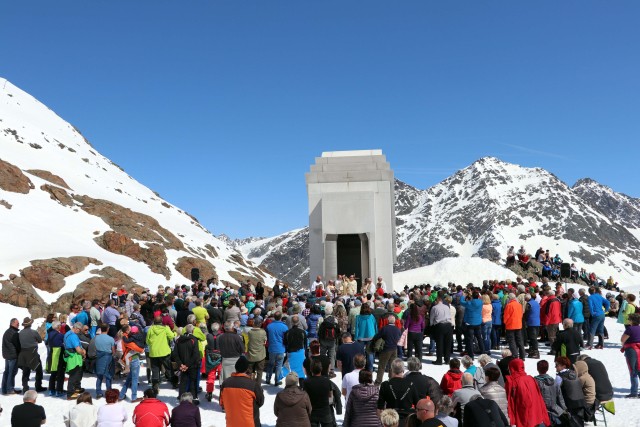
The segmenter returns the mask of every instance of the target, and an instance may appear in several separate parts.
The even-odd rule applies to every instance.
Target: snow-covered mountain
[[[71,299],[103,297],[115,286],[154,288],[158,286],[189,283],[191,268],[199,268],[201,277],[207,279],[214,276],[233,285],[247,278],[272,283],[272,276],[245,259],[233,248],[210,233],[191,215],[166,201],[158,194],[138,182],[118,166],[95,150],[79,131],[31,96],[4,79],[0,79],[0,221],[2,225],[3,250],[0,259],[0,301],[29,308],[36,317],[51,309],[65,312]]]
[[[395,271],[404,271],[432,264],[447,257],[476,256],[496,261],[503,260],[508,246],[524,244],[532,254],[539,247],[550,250],[553,255],[558,254],[566,261],[574,262],[602,276],[612,275],[622,283],[640,282],[640,254],[638,200],[610,191],[580,191],[584,184],[572,189],[554,175],[541,168],[527,168],[507,163],[495,158],[488,157],[481,159],[427,190],[420,190],[398,180],[395,184],[398,264]],[[310,279],[304,273],[309,260],[302,250],[308,246],[308,233],[306,228],[279,236],[235,246],[249,259],[261,264],[277,275],[289,281],[305,283]],[[613,209],[606,210],[600,204],[605,193],[618,202]],[[284,239],[286,245],[277,244]]]

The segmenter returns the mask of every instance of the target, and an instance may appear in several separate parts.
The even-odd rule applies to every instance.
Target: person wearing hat
[[[264,403],[264,396],[261,385],[251,378],[250,364],[246,357],[242,356],[237,359],[235,366],[236,372],[223,381],[220,391],[220,406],[225,411],[226,425],[232,427],[246,427],[250,426],[261,427],[259,409]]]
[[[48,390],[42,386],[43,370],[41,360],[38,351],[38,344],[42,342],[42,338],[38,332],[32,329],[33,320],[29,317],[25,317],[22,324],[23,328],[18,334],[20,346],[20,351],[18,357],[18,366],[23,370],[22,377],[23,393],[29,390],[28,382],[32,370],[36,370],[35,389],[38,393]]]
[[[285,378],[285,389],[277,394],[274,403],[274,413],[277,418],[276,427],[310,427],[310,416],[312,409],[310,400],[308,394],[298,386],[299,378],[296,372],[290,372]]]

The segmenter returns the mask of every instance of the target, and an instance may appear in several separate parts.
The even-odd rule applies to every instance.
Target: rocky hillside
[[[3,255],[0,259],[0,301],[27,308],[37,317],[50,310],[66,311],[70,301],[85,298],[103,297],[114,286],[153,288],[162,285],[189,283],[191,268],[199,268],[202,278],[216,277],[232,285],[249,278],[271,282],[273,277],[250,261],[245,260],[236,250],[212,235],[192,216],[135,180],[119,167],[99,153],[76,129],[34,98],[5,80],[0,80],[0,220],[3,225]]]
[[[495,261],[503,261],[508,246],[524,244],[532,254],[540,246],[603,276],[612,275],[621,282],[640,281],[640,255],[638,201],[601,186],[578,184],[572,189],[551,173],[539,168],[526,168],[488,157],[481,159],[427,190],[420,190],[400,181],[395,183],[398,263],[395,271],[403,271],[432,264],[447,257],[476,256]],[[306,283],[309,279],[304,271],[308,261],[302,249],[307,247],[308,234],[305,228],[285,235],[236,245],[245,257],[263,265],[276,274],[294,282]],[[286,245],[273,244],[286,235]],[[603,203],[604,194],[612,199]]]

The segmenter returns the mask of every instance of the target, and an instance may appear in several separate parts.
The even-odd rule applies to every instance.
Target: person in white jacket
[[[76,401],[78,403],[70,409],[68,413],[63,415],[65,424],[68,427],[97,427],[97,408],[92,403],[92,398],[90,392],[83,392],[78,397]]]

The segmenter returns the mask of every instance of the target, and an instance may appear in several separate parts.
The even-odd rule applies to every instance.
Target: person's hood
[[[568,370],[563,371],[563,376],[564,376],[569,380],[576,380],[578,377],[576,371],[570,369],[566,369]]]
[[[449,376],[455,380],[461,380],[463,374],[462,371],[458,370],[449,370],[448,373]]]
[[[515,358],[509,362],[509,373],[513,376],[519,376],[526,375],[526,373],[524,367],[524,363],[520,358]]]
[[[295,386],[291,386],[293,387],[288,387],[281,391],[278,395],[283,404],[288,407],[294,406],[300,402],[305,396],[306,392]]]
[[[585,374],[588,374],[588,365],[583,361],[577,361],[574,365],[578,378]]]
[[[147,333],[148,335],[155,336],[166,333],[165,330],[166,326],[164,325],[152,325],[149,329]]]
[[[362,384],[358,384],[352,388],[351,393],[354,394],[354,398],[364,401],[368,401],[372,399],[378,400],[379,388],[373,384],[369,385]]]
[[[543,385],[548,386],[553,386],[555,382],[555,379],[550,376],[545,374],[546,375],[540,375],[535,377],[535,379],[543,383]]]

